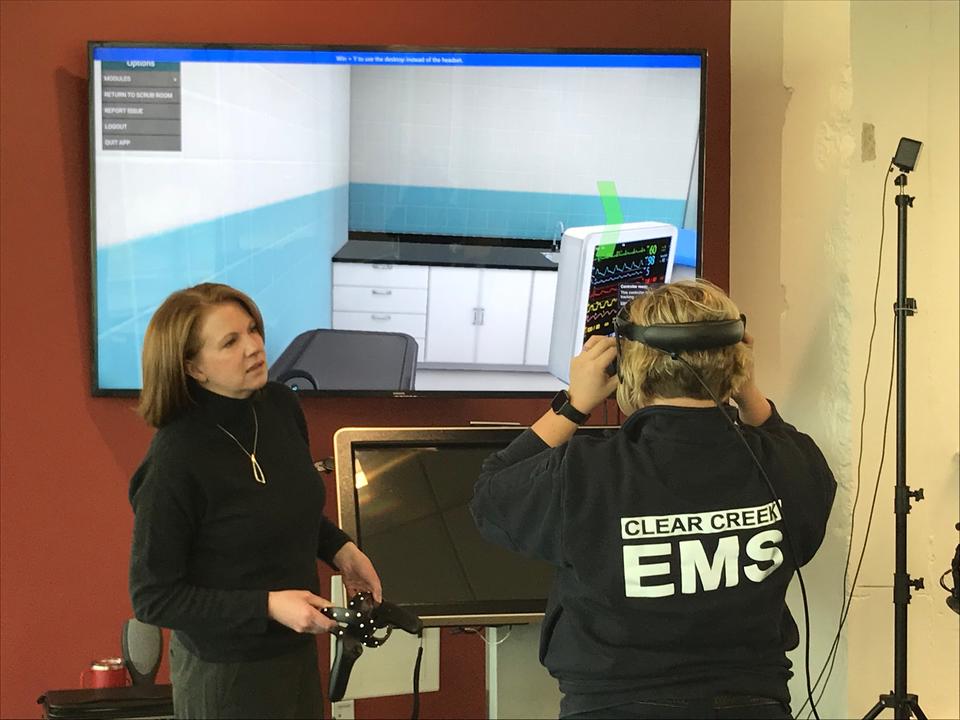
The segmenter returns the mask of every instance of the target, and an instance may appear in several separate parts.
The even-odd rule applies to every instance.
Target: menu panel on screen
[[[700,255],[703,53],[623,51],[480,51],[343,48],[90,44],[94,392],[134,392],[141,387],[140,355],[146,326],[155,309],[171,292],[201,282],[226,282],[251,296],[263,312],[268,360],[274,379],[294,373],[302,390],[344,394],[547,393],[566,386],[548,367],[562,238],[570,227],[658,221],[677,228],[674,277],[695,273]],[[344,357],[358,357],[354,372],[343,373]]]

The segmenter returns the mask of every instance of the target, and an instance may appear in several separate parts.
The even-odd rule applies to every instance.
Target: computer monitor
[[[95,394],[135,394],[141,386],[140,356],[147,322],[169,293],[203,281],[226,282],[251,296],[263,312],[271,377],[289,376],[305,395],[548,395],[567,385],[548,371],[560,255],[565,230],[615,223],[658,222],[676,227],[675,276],[700,270],[706,54],[703,50],[394,48],[93,42],[89,48],[92,275],[92,387]],[[411,382],[386,382],[358,372],[346,382],[321,362],[331,331],[377,334],[384,362],[400,368],[409,347],[416,361],[415,372],[395,374]],[[290,350],[306,332],[322,350],[302,355]]]
[[[372,561],[382,581],[385,599],[415,611],[427,626],[459,626],[516,624],[540,621],[553,579],[554,568],[542,560],[525,557],[485,541],[476,528],[468,506],[485,457],[507,446],[525,427],[345,428],[335,433],[334,444],[340,526],[353,537]],[[579,428],[580,435],[602,436],[615,428],[592,426]]]

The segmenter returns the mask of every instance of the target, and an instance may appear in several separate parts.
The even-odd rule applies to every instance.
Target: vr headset
[[[629,302],[620,311],[613,321],[617,347],[617,359],[608,370],[608,374],[617,374],[622,382],[619,361],[622,351],[621,337],[636,341],[675,357],[679,352],[703,350],[732,345],[743,341],[746,323],[746,315],[742,314],[736,319],[669,324],[638,325],[629,321]]]

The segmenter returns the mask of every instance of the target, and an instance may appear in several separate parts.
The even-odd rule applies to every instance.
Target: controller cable
[[[419,645],[413,673],[413,700],[411,720],[418,720],[420,705],[420,674],[424,645],[423,633],[422,630],[418,633]]]

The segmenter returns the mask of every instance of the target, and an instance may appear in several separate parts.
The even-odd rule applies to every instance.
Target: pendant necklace
[[[255,408],[251,405],[254,417],[255,429],[252,452],[248,452],[235,436],[218,423],[217,427],[221,430],[236,443],[245,454],[249,455],[251,462],[254,478],[259,484],[265,484],[266,482],[264,474],[256,458],[255,453],[257,448],[258,432],[258,420]]]

